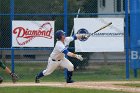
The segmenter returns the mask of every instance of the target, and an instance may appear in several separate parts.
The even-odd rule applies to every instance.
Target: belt
[[[52,61],[60,61],[62,60],[58,60],[52,59]]]

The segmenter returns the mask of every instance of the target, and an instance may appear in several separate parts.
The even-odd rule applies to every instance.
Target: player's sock
[[[64,76],[66,80],[68,76],[68,69],[66,67],[64,70]]]
[[[68,76],[66,82],[69,83],[73,83],[74,81],[72,79],[72,71],[68,71]]]
[[[35,83],[40,83],[40,80],[39,79],[44,76],[43,73],[44,72],[40,72],[35,78]]]
[[[35,77],[38,79],[44,76],[42,71]]]

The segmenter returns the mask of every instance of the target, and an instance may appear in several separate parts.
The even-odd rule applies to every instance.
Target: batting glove
[[[84,39],[88,39],[90,36],[90,34],[83,34],[81,38]]]
[[[76,58],[80,60],[81,61],[83,61],[83,59],[82,55],[77,55],[76,53]]]

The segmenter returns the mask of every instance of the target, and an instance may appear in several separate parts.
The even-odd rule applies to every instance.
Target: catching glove
[[[18,82],[18,76],[14,73],[9,74],[11,75],[12,81],[14,84],[17,80]]]

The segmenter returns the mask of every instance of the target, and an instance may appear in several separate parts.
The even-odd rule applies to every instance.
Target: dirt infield
[[[140,88],[135,87],[131,87],[118,85],[116,84],[124,84],[131,83],[133,84],[140,83],[140,81],[110,81],[96,82],[97,81],[93,82],[94,81],[90,82],[77,82],[70,84],[69,84],[62,82],[42,82],[37,84],[33,82],[19,82],[14,84],[10,82],[8,82],[0,84],[0,87],[8,87],[13,86],[11,87],[16,86],[45,86],[60,87],[64,87],[79,88],[94,89],[100,89],[111,90],[122,91],[129,92],[140,93]]]

